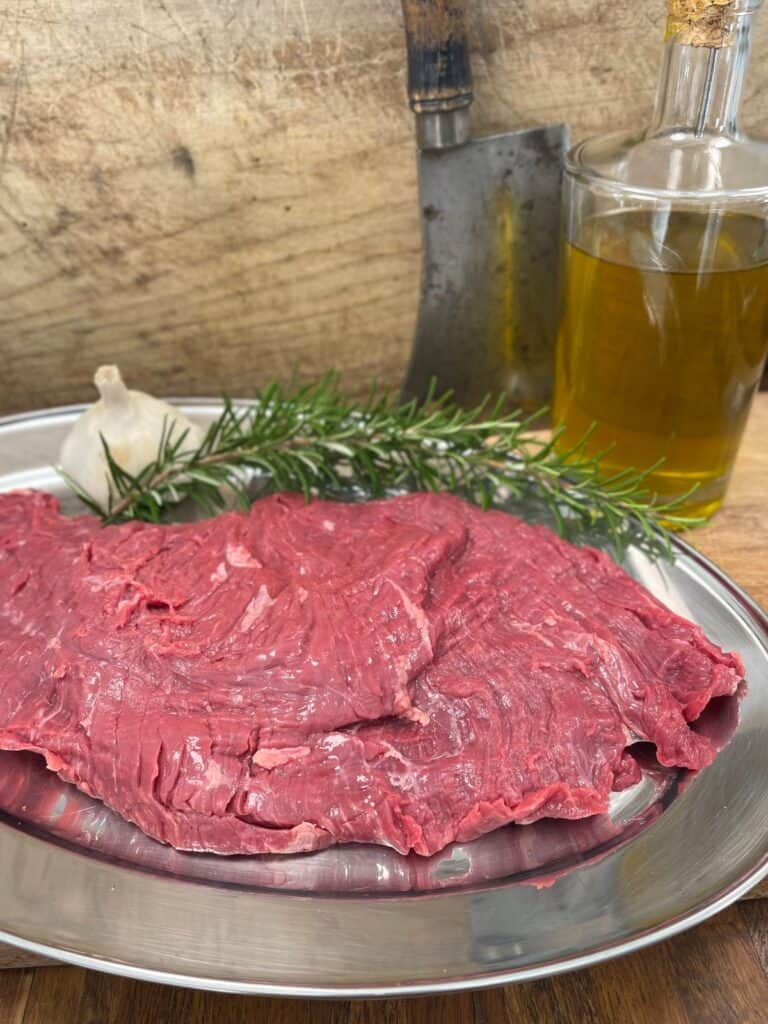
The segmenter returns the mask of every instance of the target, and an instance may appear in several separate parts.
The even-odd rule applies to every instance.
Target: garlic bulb
[[[170,404],[144,393],[127,389],[116,366],[102,366],[96,372],[94,382],[101,397],[78,418],[63,443],[60,454],[60,468],[103,507],[107,506],[110,494],[109,474],[100,435],[104,437],[116,462],[129,473],[136,474],[155,458],[163,429],[167,432],[174,423],[173,436],[178,437],[184,430],[188,431],[184,445],[184,450],[194,450],[202,442],[205,432]]]

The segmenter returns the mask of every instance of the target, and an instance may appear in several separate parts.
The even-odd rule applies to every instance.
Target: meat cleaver
[[[560,256],[562,167],[570,133],[564,124],[471,139],[468,112],[473,99],[466,16],[471,0],[402,0],[408,52],[408,91],[417,126],[419,189],[423,242],[421,298],[412,355],[402,397],[423,399],[434,377],[439,393],[451,389],[460,405],[473,405],[490,393],[506,392],[512,405],[531,411],[547,404],[551,395],[557,315]]]

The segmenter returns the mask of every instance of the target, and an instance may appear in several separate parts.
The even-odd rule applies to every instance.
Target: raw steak
[[[135,523],[103,529],[93,517],[66,519],[51,496],[20,492],[0,496],[0,748],[38,751],[61,777],[100,799],[152,836],[178,848],[226,853],[299,852],[346,841],[375,842],[426,855],[512,821],[529,822],[544,817],[580,818],[605,811],[611,791],[636,783],[640,772],[629,748],[636,739],[653,742],[661,763],[699,769],[715,757],[712,743],[689,726],[715,696],[735,693],[743,672],[738,656],[721,652],[693,625],[666,609],[605,555],[567,544],[548,531],[499,512],[483,512],[453,496],[419,494],[358,505],[304,501],[282,495],[256,502],[249,514],[230,513],[202,523],[156,526]]]

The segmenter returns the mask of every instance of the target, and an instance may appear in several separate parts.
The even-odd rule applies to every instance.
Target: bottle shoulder
[[[701,200],[712,194],[724,198],[747,195],[768,200],[768,141],[741,136],[709,135],[698,136],[689,130],[655,135],[616,133],[590,138],[574,147],[567,157],[567,171],[588,185],[612,191],[686,194]]]

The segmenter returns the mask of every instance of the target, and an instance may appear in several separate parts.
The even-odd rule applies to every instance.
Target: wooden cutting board
[[[0,411],[23,410],[82,400],[98,363],[118,361],[135,386],[166,394],[246,393],[271,376],[314,378],[332,365],[343,369],[349,386],[364,391],[372,375],[396,386],[405,368],[415,323],[419,288],[420,230],[412,120],[405,95],[405,54],[400,0],[8,0],[0,5],[0,330]],[[470,4],[474,81],[473,129],[479,134],[565,120],[577,136],[644,123],[652,103],[663,38],[665,0],[484,0]],[[768,17],[759,17],[744,113],[744,127],[766,133],[768,120]]]
[[[691,538],[700,549],[724,569],[761,604],[768,605],[768,510],[765,499],[768,492],[768,393],[757,397],[725,506],[710,525],[696,532]],[[16,967],[44,962],[38,958],[29,956],[14,949],[0,945],[0,967]],[[748,898],[768,897],[768,880],[751,893]]]

